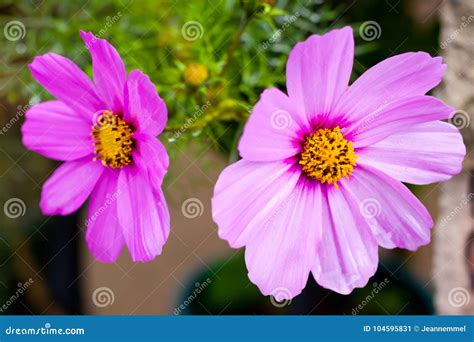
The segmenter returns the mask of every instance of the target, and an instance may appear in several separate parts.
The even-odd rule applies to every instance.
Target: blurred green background
[[[194,186],[212,190],[212,183],[173,186],[185,165],[191,162],[182,156],[195,156],[201,172],[213,179],[213,172],[238,158],[236,147],[243,126],[263,89],[275,86],[285,90],[285,63],[292,46],[312,34],[351,24],[357,37],[353,79],[384,58],[403,52],[424,50],[433,55],[438,54],[438,21],[433,13],[438,1],[322,1],[318,0],[282,1],[263,0],[193,1],[12,1],[0,0],[0,24],[5,30],[1,36],[0,73],[0,125],[5,128],[0,135],[0,205],[12,198],[19,198],[26,205],[19,218],[0,216],[0,303],[10,303],[0,311],[7,314],[100,313],[99,306],[90,304],[89,292],[97,286],[85,275],[97,266],[105,278],[109,268],[84,261],[83,227],[80,223],[80,213],[67,217],[43,218],[38,207],[41,185],[58,164],[25,150],[21,143],[20,129],[25,110],[32,104],[51,99],[50,95],[32,79],[27,66],[35,55],[56,52],[73,60],[90,75],[91,71],[90,57],[79,36],[80,28],[108,40],[118,49],[129,71],[138,68],[150,76],[168,107],[169,123],[161,139],[166,145],[171,157],[179,166],[171,169],[165,181],[167,196],[174,198],[178,215],[181,201]],[[349,296],[341,296],[318,287],[311,279],[304,293],[289,303],[276,303],[261,295],[248,280],[242,254],[223,244],[214,255],[199,256],[205,264],[191,265],[179,281],[181,286],[174,285],[172,298],[157,311],[172,314],[257,314],[261,313],[312,314],[428,314],[433,312],[430,287],[424,284],[429,277],[429,249],[418,251],[413,259],[407,262],[412,253],[393,250],[382,255],[383,265],[365,289],[356,290]],[[142,302],[146,310],[130,310],[133,304],[120,306],[116,297],[115,314],[154,313],[154,308]],[[361,37],[361,26],[368,22],[378,23],[380,31],[373,37]],[[116,293],[130,291],[133,286],[125,276],[112,286]],[[17,36],[6,35],[6,26],[13,21],[21,23]],[[206,234],[216,234],[212,221],[208,218],[199,224]],[[141,273],[134,281],[148,282],[149,273]],[[18,295],[18,291],[31,278],[33,283]],[[144,289],[151,298],[155,298],[154,287]],[[186,221],[186,229],[192,229],[198,222]],[[385,284],[382,291],[373,294],[380,284]],[[159,256],[155,265],[161,267]],[[129,266],[135,270],[143,266]],[[363,308],[355,310],[363,302]]]

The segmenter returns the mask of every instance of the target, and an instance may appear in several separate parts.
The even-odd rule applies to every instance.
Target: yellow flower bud
[[[201,64],[190,64],[186,66],[184,73],[184,79],[187,84],[193,86],[198,86],[205,82],[208,78],[208,76],[209,76],[207,67]]]

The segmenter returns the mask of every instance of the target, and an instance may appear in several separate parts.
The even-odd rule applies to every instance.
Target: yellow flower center
[[[333,184],[337,188],[337,182],[343,177],[347,178],[351,175],[356,164],[357,156],[352,145],[352,142],[345,139],[342,134],[338,126],[332,129],[322,128],[311,134],[306,137],[300,157],[299,163],[302,167],[302,171],[310,178],[319,180],[322,183]]]
[[[113,168],[120,168],[131,163],[132,162],[133,138],[133,130],[127,123],[118,116],[109,111],[105,111],[97,118],[97,122],[92,128],[92,132],[91,134],[94,140],[94,152],[95,156],[94,160],[101,160],[103,165]]]

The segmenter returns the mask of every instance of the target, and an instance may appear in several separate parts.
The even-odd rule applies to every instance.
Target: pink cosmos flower
[[[310,272],[321,286],[346,295],[357,287],[364,287],[378,267],[378,246],[414,250],[430,242],[431,217],[423,205],[401,182],[424,184],[446,180],[459,172],[466,151],[457,128],[439,120],[448,119],[453,109],[437,99],[424,95],[441,81],[445,68],[440,57],[433,58],[423,52],[406,53],[389,58],[371,68],[349,86],[354,50],[352,28],[346,27],[321,36],[314,35],[294,47],[288,59],[286,71],[288,95],[275,88],[265,90],[250,116],[239,144],[239,152],[243,159],[227,167],[218,178],[212,202],[213,217],[219,228],[219,235],[234,248],[246,247],[245,256],[250,280],[257,285],[264,295],[277,295],[277,300],[289,299],[299,294],[305,286]]]
[[[94,82],[69,59],[53,53],[35,57],[30,67],[33,77],[58,100],[37,104],[26,113],[26,120],[22,128],[23,142],[26,147],[52,159],[65,161],[43,185],[40,206],[44,215],[67,215],[77,210],[90,197],[87,225],[86,240],[90,250],[100,262],[115,262],[125,243],[133,260],[145,262],[160,254],[169,234],[170,225],[168,208],[160,185],[170,163],[163,144],[154,137],[163,131],[167,120],[167,109],[149,78],[139,70],[134,70],[127,76],[124,64],[114,47],[105,40],[96,38],[93,34],[80,31],[81,35],[92,56]]]

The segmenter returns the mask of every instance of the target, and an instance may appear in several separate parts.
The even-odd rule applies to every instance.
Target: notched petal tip
[[[80,31],[80,35],[84,42],[87,48],[90,48],[90,44],[91,44],[93,40],[98,40],[101,38],[97,38],[92,32],[88,32],[81,30]]]
[[[90,252],[96,260],[102,263],[106,263],[110,264],[116,262],[119,257],[121,253],[121,252],[115,255],[111,253],[105,253],[86,235],[86,243]]]
[[[361,277],[356,279],[351,283],[347,284],[325,283],[321,280],[317,281],[320,286],[324,288],[335,292],[342,295],[350,295],[354,290],[364,288],[368,285],[369,281],[371,278],[375,273],[377,269],[376,267],[371,276],[366,278],[365,280]],[[359,281],[362,280],[362,282]]]
[[[131,258],[133,262],[142,263],[147,263],[152,261],[162,254],[162,250],[156,253],[158,254],[150,255],[143,254],[135,255],[130,253],[130,250],[129,253]]]
[[[304,41],[295,45],[289,55],[286,67],[286,83],[288,95],[307,116],[311,120],[320,115],[333,112],[334,106],[347,88],[352,70],[354,54],[354,39],[351,27],[330,31],[322,35],[312,35]]]
[[[67,211],[62,210],[62,208],[55,208],[50,206],[47,202],[46,198],[42,195],[40,201],[39,205],[41,212],[43,216],[64,216],[70,214],[70,212],[65,212]]]
[[[52,52],[49,52],[42,55],[39,55],[35,56],[30,64],[28,64],[28,67],[34,78],[37,80],[37,78],[34,74],[40,72],[42,68],[46,67],[46,65],[45,64],[55,60],[55,59],[60,58],[60,59],[65,58],[62,56]]]
[[[290,289],[290,288],[282,286],[272,287],[274,286],[269,286],[265,284],[259,279],[254,276],[251,272],[248,272],[248,276],[251,282],[255,285],[264,296],[269,296],[273,297],[272,302],[275,301],[275,304],[281,303],[283,305],[284,302],[288,302],[299,295],[300,295],[303,290],[306,286],[306,283],[304,286],[296,285]],[[309,271],[308,276],[306,279],[309,279]]]
[[[71,161],[67,161],[57,168],[55,171],[43,185],[41,194],[40,207],[42,211],[45,215],[67,215],[72,213],[79,209],[90,195],[95,185],[103,172],[103,167],[100,165],[91,161],[89,155],[80,159]]]
[[[353,30],[351,26],[345,26],[343,27],[338,29],[334,29],[329,31],[322,34],[313,34],[309,36],[306,40],[299,42],[295,45],[295,47],[299,46],[299,47],[307,45],[315,42],[322,38],[335,37],[333,38],[340,39],[349,38],[353,40]]]

